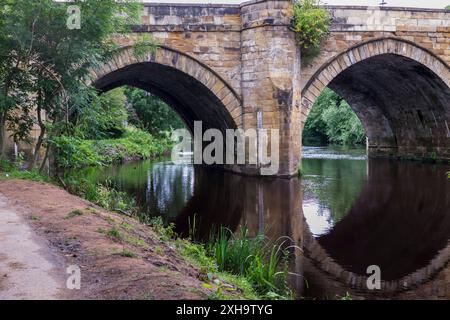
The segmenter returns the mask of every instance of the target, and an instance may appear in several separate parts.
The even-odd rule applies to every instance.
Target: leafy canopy
[[[119,49],[114,40],[115,33],[131,32],[131,26],[137,23],[142,7],[138,0],[75,0],[70,2],[56,2],[52,0],[31,1],[27,0],[0,0],[0,112],[0,135],[4,130],[6,121],[19,140],[28,136],[33,123],[39,124],[41,133],[35,149],[38,151],[50,122],[52,130],[62,131],[71,119],[77,119],[77,115],[85,111],[95,98],[96,91],[86,85],[90,69],[111,58]],[[70,30],[66,25],[68,16],[67,9],[70,4],[79,6],[81,13],[81,29]],[[136,53],[141,55],[156,48],[154,43],[142,43],[138,42]],[[40,117],[41,112],[45,112],[46,120]],[[36,108],[36,113],[32,112]]]

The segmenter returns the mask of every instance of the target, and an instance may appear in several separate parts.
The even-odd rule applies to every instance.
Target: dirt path
[[[53,254],[50,253],[44,239],[35,235],[20,215],[9,207],[6,198],[0,195],[0,299],[29,299],[55,299],[59,297],[59,292],[65,283],[62,277],[55,278],[55,274],[59,274],[55,270],[62,267],[56,260]]]
[[[151,228],[125,216],[106,211],[80,198],[71,195],[62,189],[49,184],[20,180],[2,180],[0,186],[0,297],[16,299],[50,299],[54,298],[71,299],[205,299],[210,291],[204,288],[199,271],[181,258],[173,244],[161,241]],[[79,267],[81,271],[81,290],[70,290],[65,287],[67,277],[66,268],[72,265]]]

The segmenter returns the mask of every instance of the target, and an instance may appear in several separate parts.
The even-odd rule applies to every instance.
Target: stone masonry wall
[[[395,37],[410,41],[434,53],[449,65],[450,61],[450,12],[444,10],[385,7],[328,6],[333,18],[330,35],[323,44],[320,55],[314,59],[312,63],[302,67],[302,89],[315,72],[326,62],[342,52],[362,42],[378,38]]]

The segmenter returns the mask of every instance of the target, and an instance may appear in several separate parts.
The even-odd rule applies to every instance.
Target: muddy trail
[[[0,299],[177,299],[206,299],[210,290],[205,289],[198,270],[180,257],[173,245],[160,240],[150,227],[144,225],[132,218],[106,211],[53,185],[43,183],[20,180],[0,180]],[[66,272],[75,266],[80,269],[80,289],[73,289],[74,285],[66,285],[71,275]]]

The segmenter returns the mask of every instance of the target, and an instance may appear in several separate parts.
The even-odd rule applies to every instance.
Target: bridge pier
[[[251,128],[273,130],[279,130],[279,165],[278,176],[290,176],[296,174],[300,158],[301,139],[300,124],[300,53],[295,41],[295,35],[290,29],[290,22],[293,7],[291,1],[270,1],[266,2],[254,2],[241,6],[242,29],[241,36],[241,78],[242,104],[242,121],[243,129]]]

